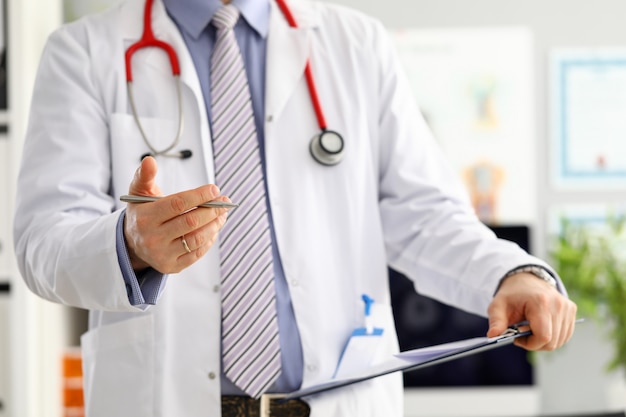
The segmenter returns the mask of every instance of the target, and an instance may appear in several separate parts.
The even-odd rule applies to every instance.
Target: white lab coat
[[[484,316],[498,281],[507,270],[522,264],[542,262],[524,253],[515,245],[498,240],[476,220],[458,179],[443,159],[415,105],[383,27],[364,15],[334,5],[293,0],[290,4],[300,29],[290,29],[273,1],[268,41],[265,126],[267,178],[277,242],[301,335],[304,360],[304,387],[331,377],[348,334],[362,322],[363,292],[377,300],[377,325],[385,328],[384,357],[397,351],[386,271],[388,264],[411,277],[420,292]],[[169,417],[174,416],[219,416],[220,284],[217,245],[204,258],[176,276],[170,276],[158,304],[145,310],[130,305],[116,255],[115,228],[123,205],[120,201],[146,149],[131,115],[125,84],[124,49],[140,37],[144,0],[129,0],[111,11],[70,24],[52,35],[45,49],[38,74],[20,178],[15,227],[16,251],[24,280],[33,291],[46,299],[91,310],[89,331],[82,338],[87,416]],[[158,0],[153,9],[154,35],[174,45],[180,59],[185,129],[179,149],[192,149],[194,156],[187,160],[159,157],[158,183],[166,195],[214,181],[211,141],[200,84],[183,40]],[[174,137],[178,114],[173,78],[166,56],[156,49],[138,53],[133,61],[134,93],[144,129],[157,147],[166,147]],[[395,374],[309,398],[313,416],[402,416],[401,375]],[[341,133],[345,140],[345,160],[335,167],[321,166],[309,156],[309,141],[318,128],[302,73],[308,56],[330,128]]]

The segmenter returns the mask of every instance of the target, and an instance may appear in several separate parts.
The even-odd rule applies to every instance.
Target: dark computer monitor
[[[441,303],[419,294],[414,290],[413,283],[396,271],[390,270],[390,282],[392,303],[401,351],[468,338],[485,336],[488,326],[486,319]],[[508,346],[490,351],[404,374],[405,387],[497,386],[528,385],[533,384],[533,371],[526,351],[514,346]],[[527,225],[498,225],[489,227],[501,238],[515,242],[530,253],[530,232]]]

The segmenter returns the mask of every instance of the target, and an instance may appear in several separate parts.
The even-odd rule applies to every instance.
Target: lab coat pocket
[[[142,316],[102,326],[89,331],[82,336],[81,341],[83,360],[84,387],[86,410],[86,415],[90,417],[131,415],[135,417],[154,416],[154,364],[153,319],[151,314]]]
[[[372,319],[371,323],[373,327],[383,329],[381,347],[377,351],[371,363],[376,364],[388,360],[391,356],[399,351],[399,347],[395,330],[395,324],[393,316],[393,311],[391,305],[380,303],[374,303],[372,306]]]

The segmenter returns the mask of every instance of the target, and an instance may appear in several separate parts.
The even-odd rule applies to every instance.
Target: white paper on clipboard
[[[393,356],[381,363],[353,373],[344,377],[320,382],[293,392],[285,396],[282,400],[301,398],[367,380],[399,371],[406,372],[435,365],[511,344],[516,338],[531,335],[530,331],[516,331],[505,332],[503,335],[491,338],[482,337],[469,339],[403,352]]]
[[[401,352],[395,355],[398,358],[413,362],[417,364],[442,355],[459,350],[470,348],[488,343],[491,339],[484,337],[478,337],[470,339],[437,345]]]

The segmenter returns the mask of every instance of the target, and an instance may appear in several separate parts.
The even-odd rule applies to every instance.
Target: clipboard
[[[515,339],[531,335],[533,331],[527,330],[520,331],[519,327],[527,325],[526,321],[511,326],[499,336],[490,338],[480,337],[402,352],[384,362],[342,378],[334,379],[297,390],[288,394],[281,398],[283,401],[305,397],[375,378],[399,371],[408,372],[454,360],[486,351],[512,344]]]

